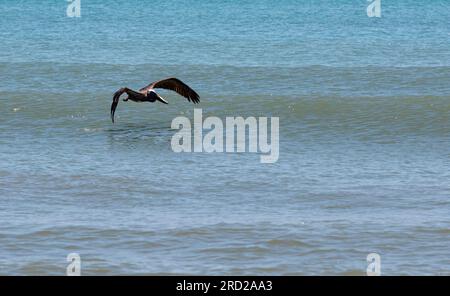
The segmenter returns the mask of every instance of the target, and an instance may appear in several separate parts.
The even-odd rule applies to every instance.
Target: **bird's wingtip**
[[[111,110],[111,114],[110,115],[112,123],[114,124],[114,112],[115,111]]]

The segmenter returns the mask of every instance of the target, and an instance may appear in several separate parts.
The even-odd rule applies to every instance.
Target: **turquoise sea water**
[[[39,275],[65,275],[67,254],[80,253],[84,275],[133,274],[316,274],[365,275],[367,253],[376,252],[382,257],[382,274],[450,274],[450,1],[382,1],[382,18],[367,18],[365,0],[327,1],[115,1],[81,0],[81,18],[66,17],[67,1],[24,1],[0,0],[0,274]],[[280,118],[280,158],[275,164],[261,164],[257,154],[174,153],[171,149],[171,122],[175,116],[193,116],[193,106],[172,92],[161,92],[170,105],[119,103],[114,126],[109,119],[109,110],[113,92],[124,85],[136,89],[169,75],[180,78],[199,92],[204,116],[276,116]]]

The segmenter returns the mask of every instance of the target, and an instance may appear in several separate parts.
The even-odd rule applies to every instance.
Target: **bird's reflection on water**
[[[151,123],[126,123],[110,127],[105,132],[111,145],[124,145],[128,147],[135,146],[143,144],[147,145],[168,143],[170,146],[170,139],[174,132],[166,122],[153,122]]]

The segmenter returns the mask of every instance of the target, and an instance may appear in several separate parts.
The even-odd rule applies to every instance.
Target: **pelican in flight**
[[[111,108],[111,119],[114,124],[114,116],[119,100],[120,96],[125,93],[129,96],[122,101],[126,101],[130,100],[136,102],[152,102],[158,101],[165,104],[168,104],[168,102],[155,92],[155,88],[159,88],[171,90],[176,92],[187,99],[190,102],[196,104],[200,102],[200,98],[198,94],[192,89],[187,85],[180,80],[176,78],[169,78],[153,82],[137,91],[132,90],[126,87],[121,88],[114,94],[112,103]]]

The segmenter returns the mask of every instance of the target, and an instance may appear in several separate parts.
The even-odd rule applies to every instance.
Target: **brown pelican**
[[[165,104],[169,103],[154,91],[155,88],[159,88],[166,89],[174,91],[191,101],[195,104],[200,103],[200,98],[198,94],[192,89],[187,85],[180,80],[176,78],[169,78],[153,82],[137,91],[132,90],[126,87],[121,88],[114,94],[112,103],[111,108],[111,119],[114,124],[114,114],[118,104],[120,96],[125,93],[129,96],[122,101],[127,101],[129,100],[137,102],[152,102],[159,101]]]

